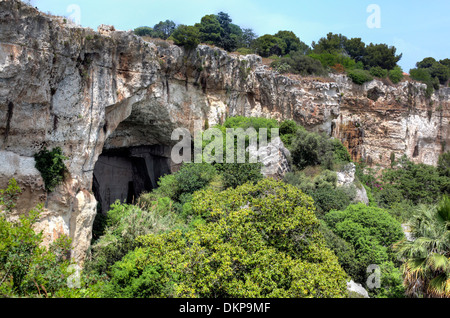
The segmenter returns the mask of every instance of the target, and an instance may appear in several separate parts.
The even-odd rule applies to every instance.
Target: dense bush
[[[293,54],[283,57],[272,63],[271,66],[275,69],[281,73],[288,73],[299,74],[304,76],[311,75],[326,75],[327,72],[319,61],[308,56],[297,53],[293,53]]]
[[[50,192],[54,190],[64,179],[64,174],[67,169],[63,161],[69,159],[63,155],[61,148],[57,147],[50,151],[45,148],[39,152],[34,156],[36,163],[35,165],[37,170],[40,171],[41,175],[44,180],[46,190]]]
[[[173,202],[168,198],[161,198],[150,203],[153,204],[143,209],[134,205],[122,204],[119,201],[113,204],[108,212],[106,222],[106,227],[102,236],[93,245],[85,267],[87,272],[93,272],[97,274],[106,274],[114,263],[120,260],[129,252],[135,249],[137,245],[135,241],[137,237],[151,233],[158,234],[182,225],[182,223],[173,210]]]
[[[33,227],[40,217],[43,210],[43,206],[38,206],[37,208],[30,211],[27,216],[22,216],[16,221],[8,220],[5,212],[0,212],[0,276],[2,279],[0,282],[0,296],[5,297],[53,297],[55,292],[66,287],[68,276],[69,278],[68,268],[71,263],[67,257],[70,247],[70,241],[67,237],[63,236],[53,242],[48,248],[43,246],[43,234],[35,232]]]
[[[321,165],[326,169],[332,169],[334,163],[350,162],[350,156],[345,148],[338,140],[328,138],[327,136],[309,132],[299,129],[292,141],[291,147],[290,147],[293,163],[297,168],[301,170],[309,166]]]
[[[358,282],[365,282],[366,278],[366,270],[369,265],[374,264],[380,264],[392,260],[391,246],[400,240],[404,237],[401,224],[390,215],[386,210],[374,207],[368,207],[363,204],[351,205],[344,211],[332,211],[325,215],[325,221],[332,231],[341,238],[352,245],[355,249],[355,262],[354,267],[356,270],[351,277]]]
[[[223,185],[226,189],[230,187],[235,188],[239,186],[249,182],[255,183],[263,178],[261,171],[262,165],[259,163],[255,164],[249,163],[239,164],[241,163],[226,163],[214,165],[218,171],[223,177]]]
[[[377,66],[370,68],[370,70],[369,71],[372,76],[379,78],[386,78],[388,75],[389,71],[380,67],[381,66]]]
[[[193,26],[179,25],[174,31],[169,39],[173,40],[176,45],[182,46],[186,48],[187,50],[191,50],[196,48],[200,42],[200,35],[199,30],[195,27]]]
[[[324,240],[319,231],[319,223],[315,216],[312,200],[298,189],[280,182],[267,179],[255,185],[246,185],[219,193],[209,190],[194,193],[193,206],[195,213],[206,217],[208,222],[183,235],[179,230],[161,235],[148,235],[137,239],[141,246],[113,266],[111,281],[104,289],[105,295],[111,297],[198,297],[202,298],[217,297],[253,298],[268,297],[342,297],[346,295],[346,275],[338,263],[336,257],[326,246]]]
[[[217,173],[216,169],[212,165],[206,164],[197,164],[193,163],[191,164],[184,164],[181,168],[175,175],[175,179],[177,183],[177,187],[180,195],[186,193],[191,194],[198,190],[202,189],[210,183],[213,179]]]
[[[353,69],[355,70],[352,70],[347,73],[348,77],[352,80],[353,83],[361,85],[367,82],[369,82],[373,80],[373,78],[368,71],[357,69]]]
[[[439,175],[438,168],[423,164],[415,164],[403,156],[392,169],[385,169],[382,176],[383,186],[381,191],[385,193],[383,204],[388,205],[392,203],[398,203],[401,197],[416,204],[423,203],[436,203],[440,198],[448,183],[448,177]],[[395,193],[386,193],[395,191]],[[392,201],[388,199],[393,197]]]
[[[284,179],[284,182],[295,186],[313,198],[317,211],[317,215],[321,217],[331,210],[343,210],[351,203],[355,196],[354,189],[341,187],[336,187],[337,180],[337,176],[336,172],[325,170],[316,175],[309,177],[304,172],[296,171],[298,172],[287,173]]]
[[[17,181],[13,178],[11,179],[10,179],[8,183],[8,187],[5,189],[0,189],[0,208],[6,209],[5,210],[5,211],[10,212],[15,208],[17,201],[17,200],[19,196],[22,191],[20,187],[18,186]]]
[[[403,70],[398,66],[397,65],[394,69],[390,70],[388,74],[389,78],[392,82],[392,83],[396,84],[400,82],[403,78]]]

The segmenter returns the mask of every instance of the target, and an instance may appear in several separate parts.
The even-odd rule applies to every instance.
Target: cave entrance
[[[131,204],[135,203],[139,197],[144,192],[149,192],[157,187],[157,183],[160,177],[171,173],[170,148],[165,146],[156,145],[154,146],[146,146],[105,150],[99,157],[94,169],[93,186],[93,192],[99,204],[98,209],[98,213],[106,214],[112,204],[117,200]]]

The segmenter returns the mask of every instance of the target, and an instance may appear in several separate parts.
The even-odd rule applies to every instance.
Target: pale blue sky
[[[95,29],[101,24],[112,24],[118,29],[127,30],[146,25],[152,26],[162,20],[170,19],[177,23],[191,25],[200,21],[202,16],[223,11],[230,15],[234,23],[242,27],[251,28],[259,35],[273,34],[280,30],[292,30],[308,45],[324,36],[329,32],[340,33],[349,37],[361,37],[365,43],[383,43],[396,46],[399,53],[403,53],[403,58],[399,63],[405,71],[409,72],[416,62],[430,56],[440,59],[450,58],[450,0],[444,0],[390,0],[311,0],[307,1],[265,0],[151,0],[31,0],[32,4],[45,12],[50,12],[57,15],[70,16],[75,11],[67,12],[71,4],[78,5],[80,9],[81,25]],[[371,14],[366,11],[369,4],[377,4],[381,10],[381,28],[369,28],[366,22]]]

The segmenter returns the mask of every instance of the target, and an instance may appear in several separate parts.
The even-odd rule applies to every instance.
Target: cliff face
[[[450,114],[450,88],[443,88],[427,100],[423,84],[404,82],[391,87],[375,80],[363,86],[354,85],[343,75],[324,80],[280,75],[262,64],[262,59],[256,55],[240,56],[227,53],[220,49],[202,45],[190,52],[164,42],[155,44],[147,42],[129,32],[115,31],[112,27],[102,26],[96,31],[71,25],[62,18],[47,16],[16,0],[0,0],[0,119],[0,187],[5,187],[10,178],[15,177],[24,191],[19,201],[18,214],[44,201],[46,209],[39,226],[51,241],[63,232],[73,239],[73,256],[81,261],[90,242],[92,225],[97,209],[97,201],[93,195],[94,170],[105,171],[95,165],[98,161],[107,163],[113,159],[99,157],[127,149],[126,165],[134,167],[138,158],[139,166],[146,167],[146,177],[139,182],[151,186],[159,170],[154,167],[169,165],[172,129],[183,127],[193,131],[195,120],[208,121],[210,125],[224,121],[226,116],[243,115],[295,120],[311,130],[323,131],[342,140],[355,160],[363,159],[373,164],[389,165],[392,152],[398,157],[405,154],[416,162],[436,164],[439,155],[450,148],[449,120]],[[50,149],[60,147],[69,158],[66,162],[68,173],[64,182],[51,194],[46,194],[40,173],[35,169],[33,155],[45,146]],[[112,162],[123,162],[122,157]]]

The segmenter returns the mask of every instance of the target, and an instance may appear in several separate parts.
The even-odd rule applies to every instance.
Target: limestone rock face
[[[278,119],[293,119],[310,130],[325,132],[341,140],[349,149],[354,160],[362,159],[372,164],[389,165],[391,152],[398,157],[405,154],[416,162],[436,164],[439,154],[450,149],[449,125],[450,109],[449,102],[450,88],[442,88],[430,98],[426,98],[423,84],[404,82],[391,86],[375,80],[362,86],[353,84],[347,77],[339,75],[321,79],[278,74],[262,63],[261,57],[255,55],[239,56],[204,44],[189,52],[163,41],[147,42],[130,32],[119,31],[110,26],[101,25],[97,32],[68,23],[62,18],[49,16],[17,0],[0,0],[0,170],[0,187],[5,188],[9,178],[16,177],[24,190],[17,213],[25,212],[39,202],[46,203],[42,223],[49,241],[65,233],[73,239],[73,254],[80,262],[89,243],[96,203],[92,192],[95,166],[102,153],[126,148],[159,146],[170,147],[177,142],[170,140],[174,128],[186,128],[193,132],[195,121],[208,122],[210,126],[224,121],[228,115],[259,116]],[[46,194],[42,178],[34,168],[34,155],[45,146],[50,149],[60,147],[69,158],[65,163],[69,171],[65,181],[52,193]]]
[[[370,298],[368,293],[366,289],[360,284],[355,283],[352,279],[351,281],[347,283],[347,289],[349,292],[353,292],[357,294],[362,298]]]
[[[354,187],[356,190],[356,195],[353,202],[359,203],[363,203],[369,206],[369,201],[366,189],[361,185],[357,183],[355,175],[356,171],[356,167],[354,163],[350,163],[343,168],[342,171],[337,172],[337,186],[342,187]]]
[[[258,157],[260,162],[262,163],[262,167],[261,172],[264,177],[268,177],[280,180],[283,179],[286,174],[291,171],[290,162],[289,163],[290,156],[290,152],[284,145],[280,138],[281,137],[276,137],[264,147],[260,147],[256,149],[252,147],[249,147],[248,152],[256,157]]]

